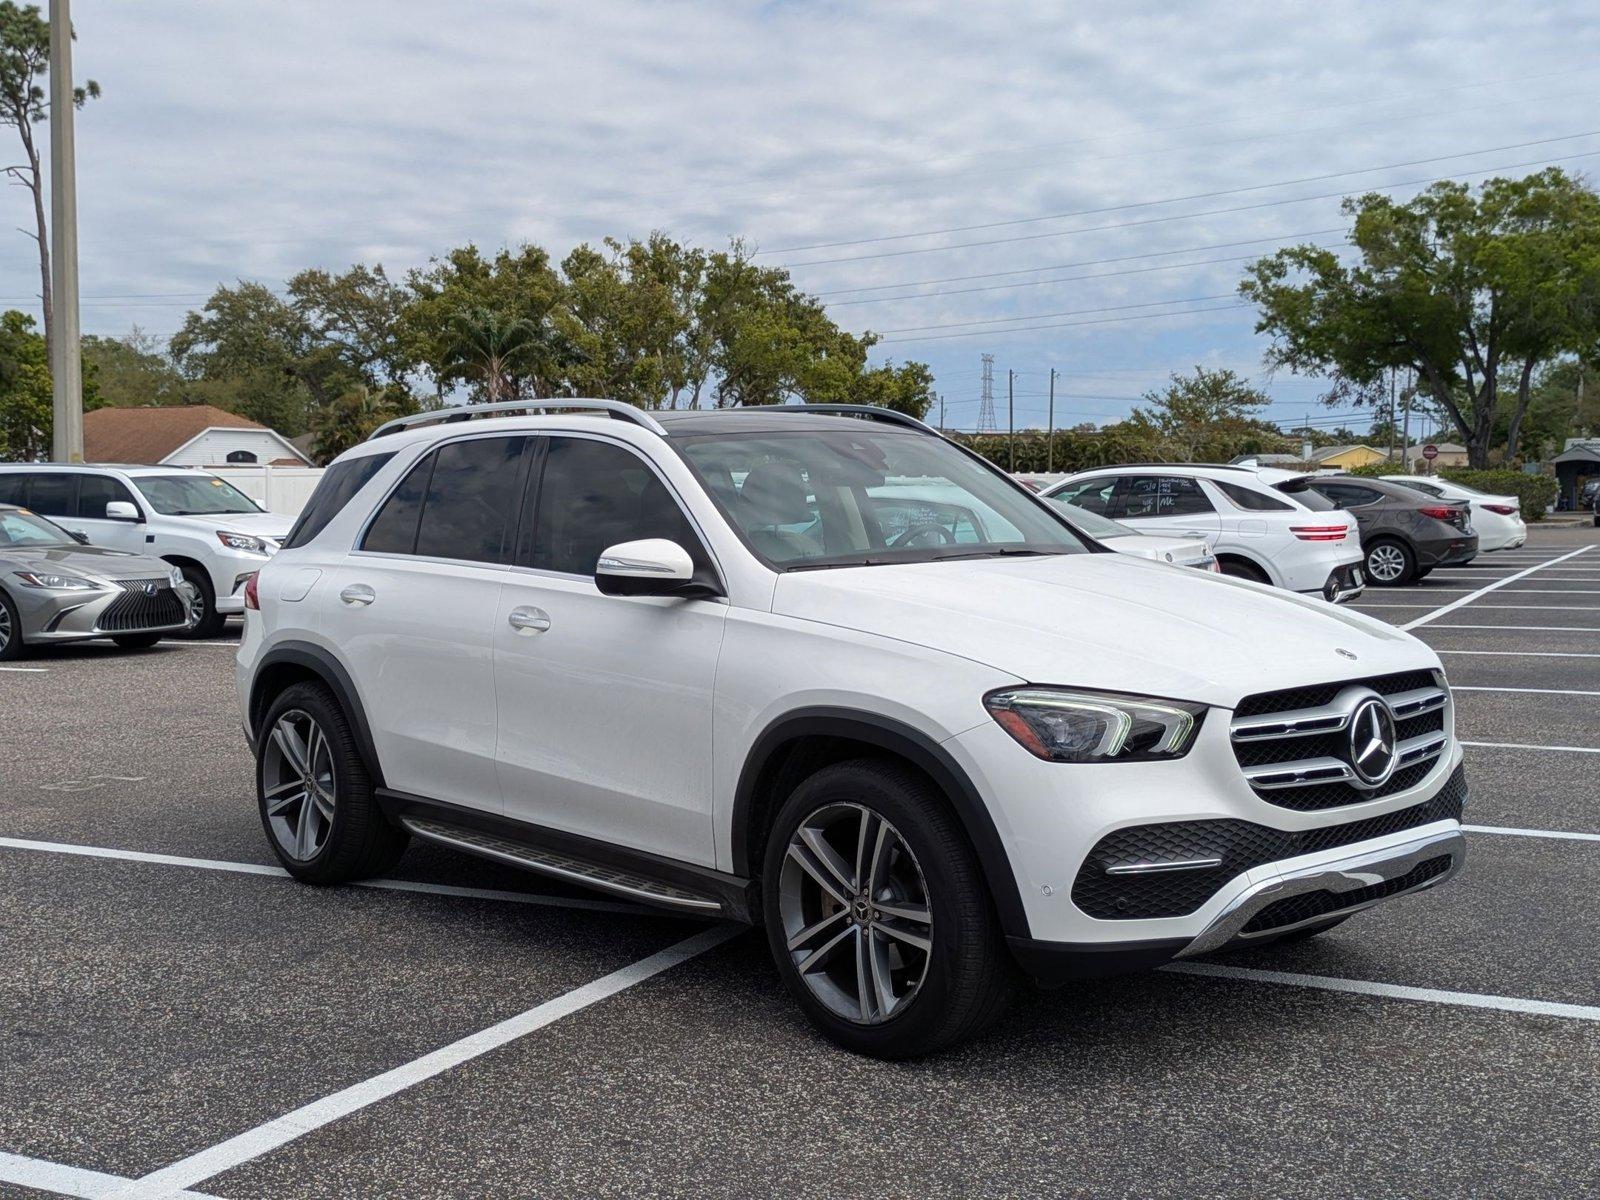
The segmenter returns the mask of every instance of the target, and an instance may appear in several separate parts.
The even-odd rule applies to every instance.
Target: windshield
[[[1046,495],[1045,500],[1060,510],[1065,518],[1077,529],[1099,540],[1104,540],[1127,536],[1136,535],[1138,531],[1129,526],[1083,507],[1079,507],[1064,499]]]
[[[74,540],[61,528],[49,521],[25,510],[10,510],[0,512],[0,548],[67,546],[76,546]]]
[[[170,516],[203,516],[229,514],[252,514],[264,511],[253,501],[220,478],[201,474],[136,477],[132,481],[158,514]]]
[[[1003,478],[942,439],[918,433],[886,431],[863,424],[860,430],[705,435],[673,440],[726,517],[755,553],[779,570],[932,561],[941,559],[1079,553],[1087,547],[1060,518]]]

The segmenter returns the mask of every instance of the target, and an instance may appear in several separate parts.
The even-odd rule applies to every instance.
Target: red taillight
[[[1459,519],[1461,515],[1461,509],[1445,506],[1422,506],[1418,509],[1422,515],[1435,519],[1448,522],[1453,522]]]
[[[246,609],[256,611],[260,610],[258,587],[259,572],[252,572],[248,577],[244,587],[243,596]]]
[[[1514,515],[1519,511],[1517,507],[1498,504],[1485,504],[1481,506],[1487,511],[1501,515]]]
[[[1309,526],[1291,527],[1290,531],[1300,540],[1315,542],[1327,542],[1343,540],[1349,532],[1347,526],[1340,526]]]

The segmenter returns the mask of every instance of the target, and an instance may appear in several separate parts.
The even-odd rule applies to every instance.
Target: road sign
[[[1436,445],[1428,444],[1423,447],[1421,452],[1424,459],[1430,462],[1438,457],[1439,451]]]

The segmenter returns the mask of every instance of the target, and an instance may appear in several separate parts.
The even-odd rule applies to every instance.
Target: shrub
[[[1552,475],[1530,474],[1510,469],[1479,469],[1448,467],[1437,472],[1443,479],[1492,494],[1517,496],[1524,519],[1531,522],[1541,520],[1558,495],[1558,483]]]

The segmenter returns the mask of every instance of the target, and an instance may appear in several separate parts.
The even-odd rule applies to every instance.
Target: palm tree
[[[449,323],[453,337],[446,366],[454,373],[478,386],[483,401],[489,403],[520,398],[526,389],[538,396],[553,392],[566,368],[582,357],[565,336],[547,323],[478,307],[457,313]]]

